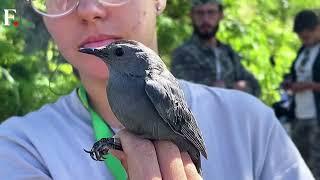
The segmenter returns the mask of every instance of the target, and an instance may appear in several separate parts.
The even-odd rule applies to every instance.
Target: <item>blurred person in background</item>
[[[230,46],[222,43],[215,37],[219,29],[219,25],[224,16],[223,7],[221,0],[192,0],[192,8],[190,14],[194,31],[191,38],[181,46],[174,51],[172,57],[171,71],[176,78],[178,78],[206,85],[241,90],[249,93],[258,97],[260,96],[260,88],[258,82],[251,73],[248,72],[241,64],[241,58]]]
[[[285,79],[285,81],[282,86],[293,95],[293,102],[290,110],[294,116],[294,120],[292,126],[292,138],[300,151],[303,157],[315,175],[316,179],[320,179],[320,134],[319,130],[320,120],[320,35],[320,23],[319,18],[312,10],[301,10],[295,17],[293,30],[298,36],[303,46],[298,51],[296,60],[292,63],[290,74]]]

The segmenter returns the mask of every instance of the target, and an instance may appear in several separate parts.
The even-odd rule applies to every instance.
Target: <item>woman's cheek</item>
[[[138,13],[137,13],[134,21],[131,21],[130,26],[128,29],[128,33],[130,38],[138,41],[141,42],[146,45],[149,46],[152,44],[153,36],[154,38],[155,28],[155,19],[154,21],[150,20],[152,19],[152,17],[148,11],[143,10]]]

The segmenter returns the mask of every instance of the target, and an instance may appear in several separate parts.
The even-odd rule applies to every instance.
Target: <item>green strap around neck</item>
[[[113,135],[113,133],[111,129],[105,122],[89,105],[87,95],[85,90],[83,86],[80,86],[78,90],[78,97],[79,95],[81,101],[85,107],[89,112],[91,116],[93,128],[95,133],[96,139],[99,140],[102,138],[106,138],[114,136]],[[105,155],[106,159],[104,161],[106,165],[109,169],[116,180],[125,180],[127,179],[127,175],[125,170],[120,161],[115,157],[111,154]]]

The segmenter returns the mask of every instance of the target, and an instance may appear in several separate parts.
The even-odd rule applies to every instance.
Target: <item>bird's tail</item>
[[[196,151],[188,152],[191,158],[191,159],[195,165],[198,172],[202,177],[201,159],[200,154],[200,153],[197,149]]]

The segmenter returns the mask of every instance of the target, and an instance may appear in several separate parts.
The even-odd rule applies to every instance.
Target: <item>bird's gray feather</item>
[[[207,158],[207,154],[204,143],[201,133],[193,116],[186,104],[183,100],[183,93],[174,77],[169,73],[165,70],[156,75],[151,71],[149,75],[146,79],[146,83],[145,90],[151,101],[162,118],[172,129],[175,133],[179,134],[188,140],[200,151],[203,156]]]

